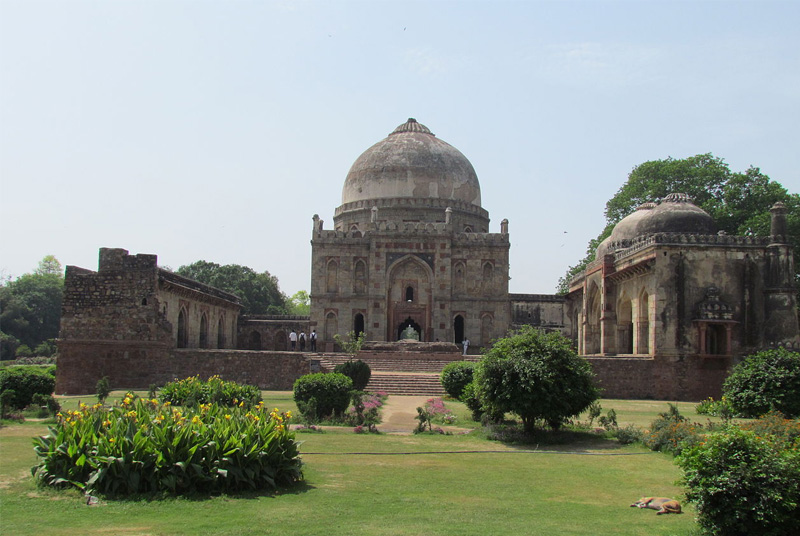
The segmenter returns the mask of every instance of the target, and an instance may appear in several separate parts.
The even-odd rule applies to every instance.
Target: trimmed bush
[[[159,399],[163,402],[168,402],[175,405],[194,406],[207,403],[214,403],[225,406],[241,405],[248,407],[257,405],[262,399],[260,391],[257,386],[247,385],[241,385],[235,382],[221,380],[219,376],[212,376],[206,381],[200,380],[198,375],[181,380],[169,382],[161,389]]]
[[[347,410],[350,399],[350,393],[353,389],[352,380],[345,374],[335,373],[318,373],[305,375],[296,380],[293,387],[294,399],[300,408],[302,406],[307,408],[304,414],[315,420],[332,416],[337,417],[342,415]]]
[[[160,405],[157,400],[140,400],[129,393],[121,403],[109,409],[99,404],[92,407],[81,404],[80,409],[58,414],[57,424],[47,435],[34,439],[34,450],[41,460],[31,471],[39,484],[60,487],[74,487],[88,492],[115,495],[155,492],[167,492],[172,494],[233,492],[269,489],[299,481],[302,477],[298,445],[288,427],[289,413],[271,412],[261,404],[251,408],[225,407],[215,404],[205,404],[193,409],[178,410],[167,403]]]
[[[48,396],[52,395],[55,385],[55,377],[45,372],[43,372],[37,367],[17,367],[0,370],[0,393],[7,391],[14,391],[14,397],[9,396],[6,402],[9,408],[22,409],[30,405],[35,394],[39,394]]]
[[[473,373],[475,366],[475,362],[461,361],[448,364],[444,367],[441,374],[441,384],[447,394],[453,398],[461,400],[463,392],[467,385],[473,381]]]
[[[351,379],[353,384],[353,389],[360,391],[364,391],[371,377],[371,370],[368,364],[361,360],[350,360],[336,366],[333,372],[343,374]]]
[[[741,363],[735,366],[723,386],[723,392],[737,414],[746,417],[756,418],[772,410],[776,410],[791,418],[800,416],[800,354],[781,348],[760,352],[748,357]]]
[[[697,506],[699,524],[708,534],[723,535],[782,535],[795,534],[800,522],[800,454],[797,450],[783,450],[775,443],[752,432],[730,427],[726,432],[710,434],[703,443],[685,450],[676,460],[684,471],[683,483],[687,488],[686,497]]]

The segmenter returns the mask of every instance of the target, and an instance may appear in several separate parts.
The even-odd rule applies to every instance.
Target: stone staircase
[[[369,365],[372,372],[370,381],[367,386],[367,391],[382,392],[391,395],[424,396],[440,397],[446,394],[440,383],[441,370],[449,363],[462,360],[478,360],[479,356],[444,355],[393,353],[370,353],[362,352],[356,357]],[[333,371],[335,366],[352,359],[351,355],[338,353],[316,354],[312,359],[319,359],[321,370],[326,371]]]

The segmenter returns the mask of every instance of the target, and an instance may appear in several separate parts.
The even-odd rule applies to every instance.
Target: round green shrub
[[[53,393],[55,386],[55,377],[49,374],[40,371],[33,367],[20,367],[7,369],[0,371],[0,393],[9,390],[14,392],[14,396],[8,398],[7,403],[10,407],[17,409],[22,409],[30,405],[35,394],[40,394],[49,396]]]
[[[475,362],[462,361],[458,361],[449,364],[444,367],[441,374],[441,383],[446,393],[453,398],[460,400],[465,389],[473,380],[473,373],[475,366]]]
[[[790,351],[780,348],[760,352],[748,357],[741,363],[735,366],[723,386],[723,393],[737,414],[744,417],[756,418],[772,410],[779,411],[789,418],[800,416],[800,353]]]
[[[296,380],[294,384],[294,399],[299,405],[313,403],[315,410],[315,418],[324,418],[330,416],[340,416],[346,411],[350,401],[350,393],[353,389],[353,382],[349,377],[343,374],[334,372],[335,373],[318,373],[305,375]]]
[[[353,389],[360,391],[364,391],[371,377],[371,370],[368,364],[361,360],[350,360],[336,366],[333,372],[347,375],[352,381],[353,385]]]
[[[699,524],[710,535],[782,535],[795,534],[800,522],[800,452],[781,448],[775,443],[754,433],[731,427],[725,432],[710,434],[704,442],[686,450],[676,460],[684,471],[683,482],[687,488],[686,497],[697,506]]]

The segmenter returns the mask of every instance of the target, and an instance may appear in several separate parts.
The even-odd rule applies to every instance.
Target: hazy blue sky
[[[643,161],[713,152],[738,172],[753,164],[793,192],[800,192],[800,2],[737,2],[557,2],[75,1],[0,1],[0,268],[6,277],[32,271],[45,254],[55,254],[62,262],[96,270],[98,247],[118,247],[159,256],[159,263],[174,268],[198,260],[241,264],[276,275],[286,294],[309,288],[312,215],[318,213],[329,229],[348,168],[362,152],[412,116],[466,155],[476,169],[494,233],[504,217],[510,219],[512,292],[551,293],[564,270],[583,256],[587,242],[602,229],[604,203],[620,188],[632,168]]]

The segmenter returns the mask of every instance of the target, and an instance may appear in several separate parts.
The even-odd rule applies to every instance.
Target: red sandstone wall
[[[718,360],[695,357],[687,357],[682,361],[676,360],[611,357],[587,357],[587,361],[591,364],[604,398],[699,401],[711,396],[717,398],[721,397],[721,389],[730,367],[728,360],[722,359]]]
[[[278,390],[291,390],[296,379],[310,372],[310,363],[300,353],[282,352],[263,352],[228,350],[169,349],[164,346],[148,346],[125,344],[105,344],[95,341],[91,343],[61,342],[59,350],[56,385],[56,394],[94,394],[97,380],[108,375],[112,389],[146,389],[152,384],[161,385],[165,382],[197,375],[204,379],[217,374],[225,380],[258,385],[261,389]]]

